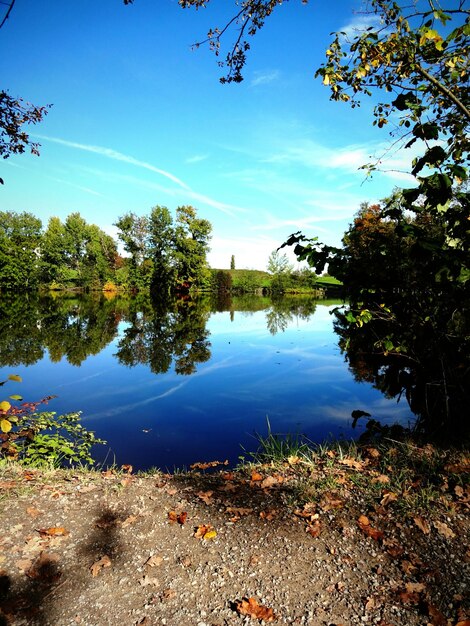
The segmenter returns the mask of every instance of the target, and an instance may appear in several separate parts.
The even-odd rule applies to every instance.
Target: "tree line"
[[[130,212],[120,217],[115,224],[118,230],[117,236],[126,254],[120,254],[117,241],[95,224],[90,224],[77,212],[69,214],[64,222],[58,217],[51,217],[45,229],[39,218],[28,212],[17,213],[9,211],[0,212],[0,290],[62,289],[109,290],[122,289],[130,291],[151,290],[157,293],[168,293],[172,291],[184,291],[203,286],[210,280],[210,272],[206,257],[208,251],[212,227],[208,220],[198,218],[196,209],[191,206],[178,206],[174,219],[167,207],[155,206],[148,215],[140,216]]]

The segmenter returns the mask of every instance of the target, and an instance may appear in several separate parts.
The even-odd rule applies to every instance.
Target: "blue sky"
[[[214,226],[209,263],[214,267],[227,268],[234,253],[237,267],[265,269],[270,252],[298,229],[329,244],[338,244],[361,201],[379,200],[405,181],[401,171],[411,157],[395,153],[387,164],[389,171],[364,182],[364,172],[357,169],[373,155],[380,156],[390,142],[386,131],[372,127],[373,100],[365,100],[360,109],[351,110],[346,104],[329,102],[329,92],[313,74],[324,58],[332,31],[350,29],[364,22],[360,0],[338,0],[333,4],[312,0],[307,6],[296,0],[282,4],[253,41],[243,84],[221,85],[215,57],[205,47],[192,51],[189,46],[232,15],[232,1],[213,0],[205,10],[181,10],[176,0],[136,0],[134,5],[124,6],[121,0],[69,2],[17,0],[9,20],[0,31],[0,66],[4,89],[36,104],[54,104],[44,122],[30,130],[42,145],[40,158],[29,155],[13,156],[1,163],[0,210],[31,211],[43,220],[79,211],[86,220],[115,235],[114,221],[129,210],[144,215],[156,204],[171,208],[190,203]]]

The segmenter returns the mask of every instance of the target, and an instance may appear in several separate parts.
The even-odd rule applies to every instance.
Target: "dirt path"
[[[376,624],[382,626],[441,626],[470,625],[468,598],[470,543],[467,496],[459,491],[453,506],[433,519],[402,514],[394,505],[393,496],[382,496],[373,510],[350,485],[340,492],[324,491],[320,501],[299,504],[299,482],[293,473],[277,474],[266,468],[250,474],[228,473],[136,477],[124,474],[59,472],[54,474],[18,470],[2,474],[0,480],[2,532],[0,538],[0,624],[15,625],[102,626],[106,625],[235,626],[265,622],[319,626]]]

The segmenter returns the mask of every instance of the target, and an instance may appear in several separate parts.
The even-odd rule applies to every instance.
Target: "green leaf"
[[[19,395],[15,394],[16,395],[10,395],[9,398],[15,400],[19,401],[23,400],[23,397]]]

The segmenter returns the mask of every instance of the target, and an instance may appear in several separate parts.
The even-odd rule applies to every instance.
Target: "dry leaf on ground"
[[[448,539],[451,539],[456,537],[455,533],[448,527],[445,523],[437,521],[433,521],[433,525],[437,530],[440,534]]]
[[[187,519],[188,515],[186,511],[180,512],[182,513],[177,513],[174,511],[170,511],[168,514],[168,518],[171,524],[172,523],[177,522],[181,525],[184,525]]]
[[[214,538],[217,536],[217,532],[215,530],[212,525],[208,524],[206,525],[199,525],[195,530],[194,536],[199,539],[209,540]]]
[[[383,532],[376,529],[371,526],[369,519],[365,515],[361,515],[357,521],[357,524],[364,534],[372,538],[377,541],[383,538],[384,534]]]
[[[106,555],[104,555],[90,567],[90,571],[91,571],[93,577],[97,577],[103,568],[106,568],[111,566],[111,559]]]
[[[430,527],[428,521],[418,516],[413,517],[413,519],[416,526],[425,534],[429,534],[430,532]]]
[[[197,496],[208,505],[212,503],[213,502],[212,497],[212,496],[214,492],[212,490],[208,491],[200,491],[196,493]]]
[[[155,555],[154,555],[150,557],[149,557],[145,563],[146,566],[153,567],[160,566],[163,562],[163,557]]]
[[[235,601],[235,610],[241,615],[247,615],[253,618],[267,622],[272,622],[277,619],[272,609],[258,604],[254,597],[247,598],[244,598],[240,601]]]
[[[47,536],[56,537],[65,536],[69,535],[69,531],[68,531],[63,527],[49,527],[51,528],[36,529],[39,534],[43,537],[49,537]]]

